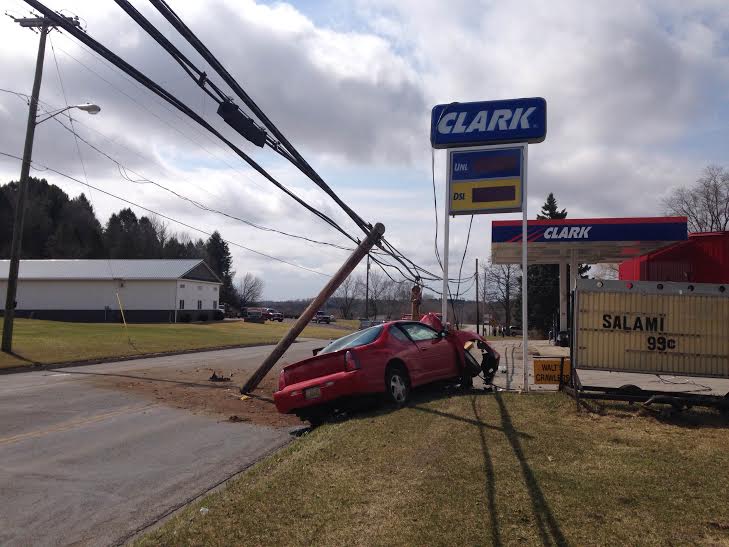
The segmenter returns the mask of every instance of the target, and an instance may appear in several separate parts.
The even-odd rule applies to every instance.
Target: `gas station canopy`
[[[640,218],[563,219],[559,220],[529,220],[527,230],[528,264],[547,264],[572,263],[586,264],[615,263],[648,253],[688,238],[686,217],[650,217]],[[492,262],[496,264],[521,264],[522,240],[522,220],[509,221],[493,221],[492,226]]]

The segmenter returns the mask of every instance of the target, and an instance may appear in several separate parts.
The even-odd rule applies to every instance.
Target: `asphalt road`
[[[224,369],[228,363],[256,367],[272,347],[268,346],[218,351],[0,376],[0,545],[107,545],[120,543],[188,501],[230,477],[291,439],[290,430],[225,421],[152,402],[133,393],[99,388],[86,381],[86,376],[72,374],[76,370],[103,373],[138,370],[149,367],[194,367],[215,365]],[[322,342],[302,342],[294,346],[283,358],[293,360],[311,355],[311,350]]]

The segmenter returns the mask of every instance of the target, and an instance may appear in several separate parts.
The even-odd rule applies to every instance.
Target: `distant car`
[[[266,318],[261,308],[243,308],[241,311],[239,316],[243,318],[246,322],[259,323],[264,323]]]
[[[266,320],[282,322],[284,318],[282,313],[274,309],[270,308],[266,308],[263,314]]]
[[[323,323],[330,324],[331,320],[331,316],[320,309],[311,320],[315,323]]]
[[[521,328],[514,326],[509,326],[507,330],[507,334],[510,336],[520,336],[523,334],[523,330]]]
[[[364,395],[383,394],[393,403],[400,405],[407,403],[412,388],[438,380],[457,380],[466,385],[472,385],[472,378],[483,372],[485,380],[490,384],[498,367],[500,356],[481,336],[472,332],[454,330],[446,332],[436,314],[427,314],[422,321],[392,321],[350,334],[332,342],[312,357],[287,366],[280,373],[277,390],[274,394],[274,402],[279,412],[296,414],[302,419],[315,423],[333,409],[342,408],[352,398]],[[473,353],[480,356],[480,363]]]

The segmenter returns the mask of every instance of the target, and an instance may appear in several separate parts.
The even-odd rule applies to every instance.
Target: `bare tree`
[[[382,302],[387,290],[387,281],[389,281],[386,276],[378,271],[372,270],[369,276],[369,298],[370,316],[376,319],[378,312],[382,312]]]
[[[383,282],[382,295],[382,310],[386,317],[392,319],[397,319],[403,314],[405,310],[409,310],[410,306],[410,285],[407,281],[398,282],[386,277]]]
[[[596,265],[593,274],[593,278],[597,279],[606,280],[615,280],[619,279],[619,263],[605,263]]]
[[[353,305],[358,292],[357,288],[358,281],[355,276],[349,275],[342,283],[333,295],[338,298],[339,308],[343,319],[351,319]]]
[[[263,293],[264,283],[261,279],[250,273],[246,273],[244,277],[239,280],[238,288],[238,292],[241,308],[249,306],[259,301]]]
[[[518,293],[519,285],[518,281],[520,273],[520,268],[514,264],[498,264],[488,263],[482,267],[483,277],[483,290],[484,302],[494,302],[503,309],[505,318],[505,324],[510,326],[512,309],[514,301]]]
[[[729,228],[729,170],[716,165],[709,165],[704,169],[703,176],[699,178],[694,186],[676,188],[668,197],[663,200],[664,209],[667,214],[683,216],[687,216],[689,232],[702,232],[725,231]]]
[[[169,228],[169,224],[162,218],[155,214],[151,214],[148,218],[154,230],[158,240],[161,248],[164,248],[165,244],[170,237],[174,236],[174,234],[171,234]]]

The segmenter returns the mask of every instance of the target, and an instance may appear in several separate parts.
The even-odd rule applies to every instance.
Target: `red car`
[[[412,388],[435,381],[455,379],[466,385],[472,385],[472,378],[483,372],[485,380],[490,383],[498,367],[500,355],[477,333],[462,331],[444,331],[437,314],[428,314],[420,321],[393,321],[359,331],[332,342],[313,357],[287,366],[280,372],[278,389],[273,396],[278,412],[297,414],[302,420],[317,421],[323,414],[356,396],[381,394],[397,405],[406,404]]]

